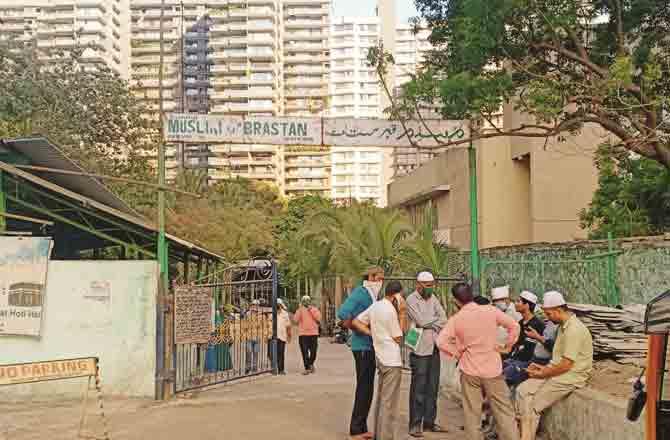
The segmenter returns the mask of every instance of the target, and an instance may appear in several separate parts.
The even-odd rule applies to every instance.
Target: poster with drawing
[[[45,237],[0,237],[0,335],[11,335],[40,336],[43,310],[45,299],[47,270],[52,244],[51,238]]]

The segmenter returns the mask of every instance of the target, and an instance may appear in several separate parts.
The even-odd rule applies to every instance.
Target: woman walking
[[[315,372],[314,364],[316,359],[318,346],[319,326],[321,319],[321,313],[316,307],[312,305],[310,296],[302,296],[301,305],[294,315],[294,322],[298,325],[299,333],[299,343],[305,370],[302,375],[307,375]]]

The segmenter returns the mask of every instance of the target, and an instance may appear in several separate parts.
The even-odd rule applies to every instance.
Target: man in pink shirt
[[[314,364],[316,359],[317,354],[319,331],[319,324],[321,319],[321,315],[319,310],[311,304],[311,298],[308,296],[302,296],[301,305],[295,313],[293,318],[299,329],[299,344],[303,360],[305,370],[302,375],[306,375],[315,372]]]
[[[461,373],[461,384],[465,417],[465,429],[468,440],[481,440],[482,436],[480,429],[482,410],[482,390],[490,400],[491,408],[498,427],[498,434],[501,440],[519,440],[520,436],[512,403],[510,399],[510,394],[502,373],[502,362],[500,352],[506,349],[511,349],[518,338],[520,327],[514,319],[492,306],[475,304],[471,286],[462,282],[453,287],[452,292],[459,310],[448,322],[437,338],[437,347],[445,354],[458,360]],[[508,335],[506,347],[500,347],[497,342],[499,325],[507,330]]]

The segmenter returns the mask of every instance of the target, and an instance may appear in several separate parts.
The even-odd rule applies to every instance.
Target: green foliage
[[[69,54],[46,53],[36,47],[36,41],[21,42],[4,40],[0,44],[0,137],[13,137],[40,134],[46,136],[62,148],[69,157],[90,172],[119,176],[148,181],[156,180],[146,155],[155,150],[159,135],[157,125],[143,117],[146,110],[133,95],[127,84],[107,68],[101,67],[96,70],[84,69],[79,62],[83,48],[76,49]],[[146,188],[121,184],[109,185],[132,205],[141,209],[152,206],[156,197],[154,191]],[[55,61],[47,62],[44,58],[47,54]]]
[[[411,110],[423,103],[438,104],[445,119],[491,118],[505,101],[514,101],[516,108],[536,119],[523,127],[507,127],[494,135],[509,135],[512,129],[515,136],[537,136],[538,130],[544,130],[548,137],[565,131],[576,132],[587,123],[597,124],[621,141],[620,146],[670,167],[670,123],[662,119],[670,94],[670,3],[661,1],[540,0],[415,0],[421,20],[431,31],[430,41],[436,49],[428,53],[423,68],[405,88],[395,104],[396,109]],[[372,58],[383,73],[387,71],[390,60],[371,52]]]
[[[605,145],[599,150],[597,163],[599,171],[599,186],[588,208],[582,211],[580,216],[583,227],[590,229],[591,238],[604,239],[610,231],[615,237],[646,236],[670,232],[670,171],[656,162],[645,158],[633,157],[626,152],[612,150],[611,146]]]
[[[189,239],[223,255],[230,263],[253,257],[271,256],[275,247],[275,240],[271,226],[274,220],[283,212],[283,201],[275,188],[265,184],[244,179],[225,180],[214,185],[207,185],[207,177],[205,172],[187,170],[180,173],[177,177],[175,183],[178,188],[188,191],[203,194],[201,199],[180,195],[171,199],[167,219],[168,230],[176,235]]]

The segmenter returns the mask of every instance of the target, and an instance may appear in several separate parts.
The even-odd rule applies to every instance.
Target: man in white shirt
[[[385,297],[380,301],[376,302],[354,320],[353,325],[357,331],[372,337],[376,357],[379,378],[378,385],[375,424],[375,440],[396,440],[394,422],[397,417],[397,410],[400,393],[402,370],[401,346],[403,335],[403,330],[407,328],[406,305],[401,295],[402,287],[398,281],[391,281],[385,289]]]

